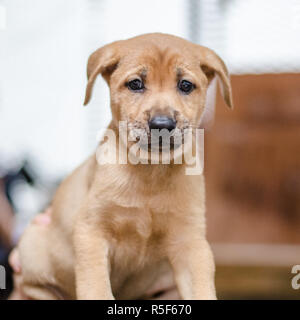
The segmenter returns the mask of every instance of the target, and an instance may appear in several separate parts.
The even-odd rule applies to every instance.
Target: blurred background
[[[7,267],[7,290],[0,290],[0,297],[5,299],[11,288],[11,277],[7,263],[8,254],[30,219],[47,206],[59,182],[95,149],[97,132],[110,121],[109,92],[104,82],[99,76],[92,101],[86,109],[82,107],[86,80],[86,62],[90,53],[106,43],[148,32],[161,32],[174,34],[214,49],[225,61],[231,73],[235,108],[233,112],[227,110],[218,93],[215,100],[215,119],[205,130],[205,169],[207,188],[207,216],[209,240],[212,244],[217,263],[216,284],[219,299],[300,299],[300,291],[291,287],[292,265],[300,265],[300,25],[300,0],[145,0],[141,1],[101,0],[0,0],[0,264]]]

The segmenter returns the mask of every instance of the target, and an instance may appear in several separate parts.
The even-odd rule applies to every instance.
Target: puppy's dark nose
[[[161,116],[155,116],[149,120],[149,126],[150,130],[155,129],[166,129],[169,131],[171,131],[175,129],[176,127],[176,122],[173,118],[165,116]]]

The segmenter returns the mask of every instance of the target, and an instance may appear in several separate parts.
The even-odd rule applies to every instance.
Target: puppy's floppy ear
[[[84,105],[87,105],[90,100],[94,83],[98,75],[101,74],[106,81],[108,82],[111,74],[116,68],[119,61],[118,47],[120,41],[118,41],[107,45],[97,50],[91,54],[88,60],[87,71],[88,82],[86,87],[86,91]]]
[[[226,66],[222,59],[212,50],[203,46],[198,46],[198,53],[200,52],[200,66],[202,70],[205,74],[208,80],[209,84],[216,75],[218,76],[221,83],[222,94],[225,101],[228,107],[233,108],[232,94],[229,74]]]

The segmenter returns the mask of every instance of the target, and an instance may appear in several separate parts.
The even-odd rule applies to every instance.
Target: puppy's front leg
[[[85,218],[78,221],[76,225],[74,235],[75,257],[76,292],[78,300],[112,300],[114,299],[111,288],[110,279],[109,262],[108,258],[109,252],[109,246],[98,224],[94,221]]]
[[[216,300],[216,295],[214,281],[215,266],[213,256],[209,245],[206,239],[199,238],[199,236],[192,239],[190,235],[187,237],[183,237],[183,242],[178,244],[178,240],[173,242],[168,251],[169,259],[174,272],[174,277],[180,294],[183,299],[187,300],[191,299],[196,300]]]

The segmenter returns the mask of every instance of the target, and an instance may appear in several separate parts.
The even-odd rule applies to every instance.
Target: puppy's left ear
[[[119,61],[119,57],[118,50],[120,40],[118,41],[107,45],[97,50],[91,54],[88,60],[87,71],[88,82],[86,88],[86,92],[85,96],[84,105],[86,105],[89,103],[92,93],[94,83],[98,75],[101,74],[106,81],[109,82],[109,79],[112,73],[116,68]]]
[[[221,83],[222,95],[228,107],[233,108],[232,93],[229,74],[226,66],[222,59],[212,50],[203,46],[198,46],[198,53],[200,52],[200,66],[202,70],[205,74],[208,80],[209,84],[216,75],[219,77]],[[199,48],[200,47],[200,51]]]

